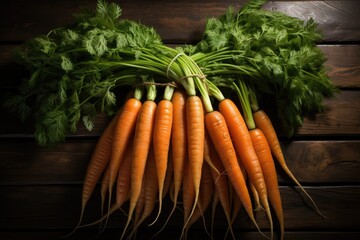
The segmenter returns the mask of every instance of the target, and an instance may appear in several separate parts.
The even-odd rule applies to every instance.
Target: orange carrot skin
[[[271,150],[274,155],[278,160],[278,161],[285,162],[285,161],[277,135],[271,121],[267,115],[263,110],[259,110],[255,112],[254,111],[253,116],[256,127],[260,129],[266,137],[269,144]]]
[[[117,123],[115,124],[113,136],[113,145],[111,154],[110,167],[110,171],[109,192],[110,192],[113,185],[115,183],[119,168],[129,142],[130,136],[133,134],[139,111],[142,105],[141,101],[135,98],[131,98],[126,101],[124,105],[121,113],[118,118]]]
[[[116,203],[118,208],[121,208],[124,203],[128,200],[130,192],[131,182],[131,165],[132,155],[131,157],[132,152],[133,138],[131,138],[123,160],[120,166],[118,173],[116,188]]]
[[[281,235],[283,239],[284,226],[283,213],[282,203],[279,189],[278,182],[275,165],[273,160],[271,151],[268,143],[265,136],[261,130],[256,128],[252,130],[251,129],[250,134],[254,148],[258,156],[258,158],[262,168],[265,181],[267,188],[268,195],[270,202],[279,221],[281,229]]]
[[[214,111],[205,115],[205,120],[206,128],[224,166],[226,172],[230,180],[246,211],[252,220],[254,218],[252,208],[252,204],[249,192],[248,191],[245,180],[239,165],[236,154],[230,135],[226,122],[222,114],[218,111]]]
[[[252,144],[251,138],[248,129],[244,120],[238,108],[233,101],[229,99],[225,99],[219,103],[219,110],[223,115],[225,119],[228,126],[231,137],[234,143],[234,146],[238,155],[248,174],[250,180],[254,185],[259,195],[261,200],[264,205],[267,198],[266,187],[261,168],[258,158]]]
[[[156,166],[156,171],[158,176],[159,194],[159,201],[162,196],[167,169],[168,163],[168,158],[170,146],[170,141],[171,133],[173,118],[173,106],[171,101],[164,99],[159,102],[157,107],[155,120],[153,134],[153,144],[154,154]]]
[[[82,204],[84,208],[94,190],[95,186],[109,163],[111,155],[112,142],[113,138],[113,130],[117,120],[118,115],[116,115],[111,121],[102,134],[96,145],[96,146],[92,155],[87,169],[86,174],[84,181],[82,195]]]
[[[171,138],[171,147],[173,166],[174,172],[173,170],[174,177],[173,175],[174,187],[174,198],[177,198],[178,193],[182,184],[183,173],[184,169],[184,164],[187,158],[187,139],[186,116],[186,107],[185,109],[186,95],[184,91],[175,90],[173,94],[172,100],[173,106],[173,124]]]
[[[149,150],[151,145],[156,109],[157,106],[155,102],[146,100],[140,110],[137,121],[136,126],[134,138],[132,155],[131,178],[131,197],[132,201],[136,201],[141,191],[142,184],[142,180],[144,173]]]
[[[204,136],[205,132],[204,123],[204,113],[202,101],[199,96],[189,96],[186,101],[187,130],[188,148],[188,156],[191,169],[193,175],[193,179],[196,193],[199,191],[203,161],[204,153]]]

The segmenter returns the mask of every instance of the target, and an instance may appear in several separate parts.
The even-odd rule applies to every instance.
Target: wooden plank
[[[306,118],[302,127],[298,129],[297,135],[301,136],[306,135],[306,136],[313,135],[360,135],[360,108],[356,107],[360,105],[360,91],[343,91],[334,98],[332,99],[328,99],[324,100],[326,109],[324,113],[320,113],[315,116],[315,118]]]
[[[221,1],[208,1],[204,0],[198,1],[152,1],[150,5],[146,0],[133,0],[129,1],[121,1],[120,5],[123,10],[123,17],[141,22],[147,25],[155,27],[165,42],[187,43],[197,41],[201,37],[205,24],[206,19],[209,17],[222,15],[229,5],[233,6],[237,9],[244,4],[245,0],[237,1],[233,0]],[[5,21],[0,21],[0,41],[22,41],[40,34],[45,34],[53,28],[60,27],[74,22],[72,14],[80,12],[80,6],[84,6],[91,9],[95,8],[96,2],[83,0],[74,2],[72,1],[54,1],[36,0],[30,1],[20,0],[3,2],[0,14]],[[299,18],[305,20],[311,17],[315,19],[319,24],[319,28],[325,32],[325,41],[360,41],[360,35],[359,27],[360,17],[359,2],[350,0],[344,1],[337,1],[269,1],[264,7],[267,9],[277,10]]]
[[[360,57],[360,45],[318,45],[328,59],[324,66],[328,69],[328,74],[330,78],[336,86],[343,89],[346,88],[360,88]],[[19,45],[13,44],[6,44],[4,45],[0,45],[0,70],[3,76],[0,80],[0,88],[13,88],[17,86],[22,78],[28,77],[26,71],[22,66],[15,63],[12,57],[12,51]],[[170,45],[175,47],[177,45]]]
[[[302,240],[306,239],[327,240],[337,240],[341,239],[354,240],[360,238],[360,232],[333,232],[329,231],[323,232],[310,231],[302,232],[286,231],[284,240]],[[6,240],[21,240],[25,239],[30,240],[37,240],[60,239],[70,232],[69,231],[56,229],[57,230],[29,231],[0,231],[0,238]],[[65,238],[68,240],[77,240],[81,239],[92,240],[114,240],[116,237],[121,235],[121,231],[114,229],[108,229],[100,234],[98,234],[98,229],[86,230],[78,230],[75,234]],[[264,239],[258,232],[240,231],[234,231],[237,239],[255,240]],[[153,230],[149,229],[143,230],[137,234],[137,239],[147,239],[157,233]],[[155,239],[162,240],[167,240],[172,237],[174,237],[174,230],[168,229],[164,229],[161,234]],[[192,230],[191,235],[192,239],[210,239],[203,230],[198,230],[196,231]],[[222,230],[219,234],[217,228],[214,235],[222,236],[223,232]],[[264,232],[269,236],[270,232]]]
[[[0,185],[26,185],[71,184],[82,184],[86,169],[96,142],[95,140],[70,141],[49,149],[40,147],[33,142],[23,141],[19,140],[15,141],[0,142]],[[360,140],[338,141],[320,141],[310,140],[308,141],[285,141],[281,143],[288,165],[295,175],[304,185],[309,184],[349,184],[360,181]],[[292,182],[283,174],[285,173],[278,167],[279,178],[280,184],[292,184]]]
[[[327,63],[326,61],[325,66],[328,70],[328,75],[334,84],[340,88],[360,88],[360,45],[319,45],[319,47],[324,53],[327,58]]]
[[[75,185],[71,186],[0,186],[1,193],[0,200],[0,230],[10,230],[21,229],[25,230],[38,229],[71,228],[75,226],[78,220],[80,209],[80,199],[81,187]],[[360,222],[356,220],[360,213],[360,208],[358,204],[360,200],[360,191],[359,186],[344,186],[340,187],[310,187],[306,189],[313,198],[327,218],[325,219],[315,213],[304,201],[297,191],[288,187],[284,187],[280,188],[282,197],[286,230],[299,231],[330,231],[354,231],[360,229]],[[100,201],[99,203],[98,192],[95,199],[95,197],[90,200],[84,219],[84,223],[91,222],[99,217]],[[255,230],[253,225],[243,211],[242,211],[234,224],[235,228],[243,230],[250,229]],[[168,228],[178,232],[182,226],[183,218],[181,210],[177,210],[167,225]],[[108,226],[111,228],[122,229],[126,216],[118,212],[113,215],[109,218]],[[162,217],[151,228],[158,229],[161,227],[170,209],[171,203],[167,197],[164,201],[164,208]],[[263,212],[256,212],[256,218],[261,228],[265,231],[269,229],[268,222]],[[218,213],[215,223],[215,226],[220,229],[226,229],[227,225],[221,212]],[[195,229],[198,228],[204,229],[201,220],[194,225]],[[154,219],[155,210],[152,215],[148,220]],[[210,212],[205,212],[206,217]],[[125,204],[124,208],[125,212],[127,208]],[[144,222],[145,226],[148,222]]]

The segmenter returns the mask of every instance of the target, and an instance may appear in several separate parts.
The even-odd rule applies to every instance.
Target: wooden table
[[[268,9],[277,10],[305,20],[313,17],[324,34],[324,39],[318,45],[328,58],[329,75],[333,83],[342,90],[335,98],[325,100],[327,111],[317,115],[315,119],[306,119],[304,124],[292,138],[281,137],[283,148],[290,167],[328,218],[325,219],[314,213],[293,183],[279,170],[279,175],[285,215],[286,231],[285,239],[360,239],[360,52],[360,2],[348,0],[342,1],[279,1],[270,1],[264,6]],[[38,147],[33,138],[32,121],[22,122],[16,116],[1,108],[0,129],[0,239],[58,239],[70,232],[77,222],[80,210],[80,202],[82,182],[89,159],[97,139],[110,119],[99,115],[93,132],[88,132],[81,125],[75,134],[69,135],[65,142],[51,148]],[[26,72],[12,61],[11,51],[22,42],[39,34],[47,33],[51,29],[73,22],[72,13],[80,12],[79,5],[94,9],[97,2],[88,0],[74,1],[13,0],[2,2],[0,10],[0,67],[1,71],[0,86],[1,96],[13,89],[22,77],[26,76]],[[231,5],[238,9],[245,1],[222,1],[206,0],[192,1],[165,1],[123,0],[119,3],[123,10],[123,17],[140,21],[145,24],[154,26],[167,44],[172,45],[187,43],[196,43],[200,38],[207,17],[223,14],[226,8]],[[67,239],[119,239],[125,218],[122,214],[118,213],[111,217],[106,230],[98,236],[98,226],[81,229]],[[238,239],[262,239],[243,213],[234,226]],[[181,212],[177,211],[165,230],[159,235],[159,239],[165,239],[169,236],[178,237],[183,222]],[[161,227],[165,219],[165,214],[171,206],[171,202],[167,199],[162,219],[152,227],[143,226],[138,233],[138,239],[147,239]],[[226,224],[225,219],[220,212],[216,215],[214,230],[214,239],[222,239]],[[99,199],[94,197],[89,204],[85,219],[87,223],[99,216]],[[189,239],[209,239],[200,221],[190,231]],[[263,231],[268,231],[268,225],[265,218],[261,213],[257,217]]]

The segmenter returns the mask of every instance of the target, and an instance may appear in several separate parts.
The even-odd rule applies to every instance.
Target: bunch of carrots
[[[157,206],[157,213],[150,225],[157,222],[163,211],[163,199],[168,195],[173,202],[173,206],[166,220],[165,226],[177,208],[182,208],[184,221],[180,237],[185,239],[192,224],[201,218],[207,209],[220,203],[225,214],[229,233],[236,239],[232,226],[242,207],[253,224],[265,238],[274,239],[274,222],[279,223],[279,238],[283,240],[285,224],[275,165],[279,165],[311,201],[317,213],[321,213],[314,202],[287,167],[277,135],[268,116],[259,106],[257,99],[267,95],[273,98],[278,115],[291,134],[297,126],[301,126],[304,113],[321,110],[323,97],[333,96],[335,89],[325,72],[323,65],[324,58],[313,42],[320,37],[312,20],[305,24],[284,14],[259,10],[266,0],[251,0],[236,14],[230,9],[222,18],[209,18],[202,40],[196,45],[171,48],[162,43],[160,37],[154,29],[129,20],[119,20],[122,11],[119,6],[99,0],[97,11],[79,16],[77,24],[71,27],[55,29],[45,36],[40,36],[27,43],[18,53],[18,59],[32,72],[30,78],[22,83],[19,93],[6,101],[9,107],[23,117],[33,113],[36,120],[35,138],[42,145],[53,144],[64,140],[67,132],[76,130],[78,122],[82,120],[90,131],[93,126],[93,119],[98,111],[111,115],[116,104],[116,91],[125,86],[131,88],[131,92],[100,137],[90,160],[83,185],[81,215],[77,228],[106,222],[112,213],[119,209],[127,212],[127,219],[120,239],[132,238],[142,223],[151,216]],[[82,224],[85,209],[99,182],[101,182],[101,202],[102,216],[97,222]],[[254,215],[254,210],[263,210],[269,220],[270,236],[262,233]],[[33,108],[28,105],[35,100]]]
[[[273,155],[279,164],[309,198],[311,198],[300,185],[287,166],[275,131],[270,120],[264,111],[259,109],[254,91],[245,80],[233,81],[227,84],[239,97],[241,108],[230,98],[226,98],[218,87],[206,77],[194,61],[183,53],[169,62],[169,69],[174,61],[186,62],[189,72],[185,71],[182,77],[178,76],[178,81],[165,84],[158,83],[152,79],[146,79],[142,85],[137,85],[132,93],[104,131],[97,144],[88,167],[83,187],[81,216],[78,227],[80,226],[86,205],[95,189],[97,183],[101,178],[101,188],[102,210],[108,197],[108,209],[103,218],[91,224],[98,223],[109,218],[110,214],[124,206],[128,202],[128,217],[121,238],[131,238],[143,221],[149,217],[158,202],[158,212],[153,224],[157,221],[162,211],[163,199],[168,193],[173,202],[173,207],[167,221],[178,206],[181,197],[184,221],[181,237],[186,238],[189,227],[202,216],[212,201],[220,203],[224,211],[232,238],[237,239],[231,228],[241,205],[257,229],[261,232],[254,215],[254,209],[263,209],[269,221],[271,232],[270,237],[263,234],[265,238],[273,239],[273,222],[272,209],[280,225],[280,240],[284,235],[284,217]],[[164,89],[162,97],[157,96],[157,90],[160,86]],[[133,230],[128,232],[131,221]],[[317,212],[321,214],[314,202],[313,203]],[[116,195],[114,201],[112,194],[115,190]],[[217,101],[216,108],[212,106]]]

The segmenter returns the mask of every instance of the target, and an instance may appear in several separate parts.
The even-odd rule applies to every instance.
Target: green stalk
[[[244,81],[239,80],[238,82],[238,86],[235,82],[232,82],[233,87],[237,94],[239,98],[240,102],[243,112],[244,118],[249,130],[253,129],[256,127],[255,124],[252,114],[252,113],[249,96],[249,91]]]

